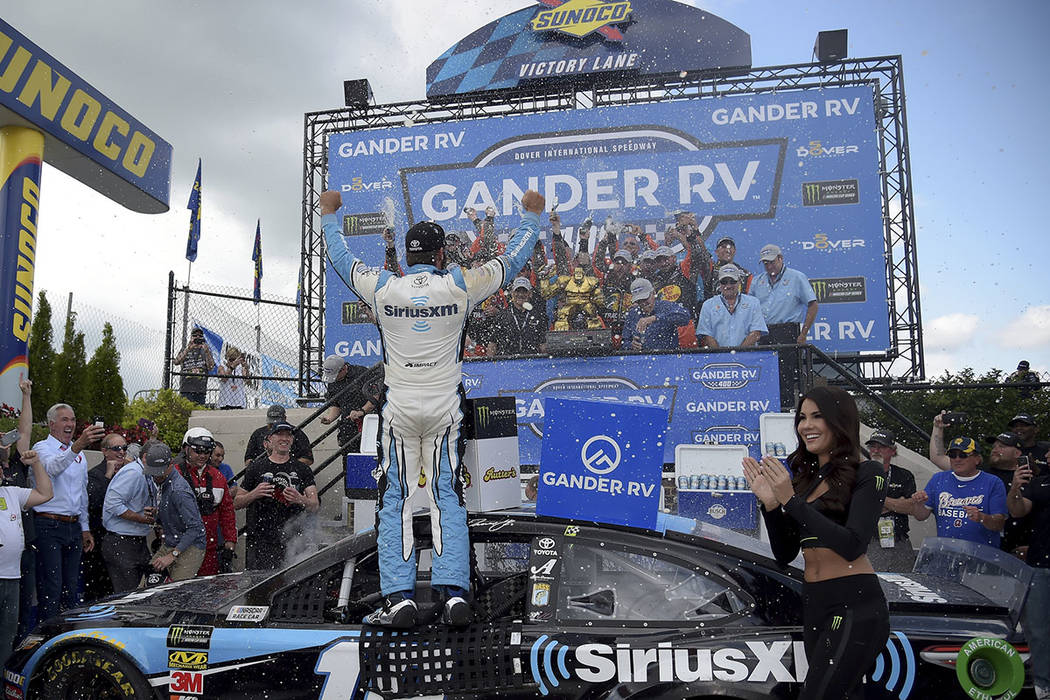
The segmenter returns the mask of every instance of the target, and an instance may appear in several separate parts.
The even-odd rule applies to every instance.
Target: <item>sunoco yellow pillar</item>
[[[0,401],[16,408],[21,407],[21,393],[18,386],[20,374],[29,376],[28,351],[32,314],[37,226],[44,140],[43,134],[33,129],[16,126],[0,127]]]

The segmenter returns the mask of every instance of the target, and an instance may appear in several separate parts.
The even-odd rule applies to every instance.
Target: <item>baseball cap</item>
[[[876,443],[890,447],[895,445],[895,436],[890,430],[874,430],[865,444]]]
[[[654,250],[650,249],[645,249],[640,252],[638,256],[638,261],[640,262],[646,260],[654,260],[656,256]]]
[[[275,422],[284,421],[286,417],[286,411],[283,406],[275,404],[270,406],[267,411],[267,422],[271,424]]]
[[[955,451],[963,452],[967,456],[972,456],[978,452],[977,444],[974,440],[968,437],[959,436],[955,438],[950,442],[946,451],[948,453]]]
[[[735,241],[732,237],[726,236],[722,236],[724,237],[719,238],[716,244],[716,247],[722,246],[725,242],[726,243],[730,244],[736,247]]]
[[[1019,370],[1030,370],[1030,364],[1028,360],[1023,360],[1018,363],[1017,368]]]
[[[267,436],[271,436],[279,432],[286,431],[290,432],[294,432],[294,426],[286,422],[282,421],[274,424],[270,429]]]
[[[660,246],[654,250],[654,257],[674,257],[675,255],[672,249],[668,246]]]
[[[520,288],[523,288],[527,290],[532,290],[532,285],[528,278],[524,277],[517,277],[511,284],[510,289],[513,290]]]
[[[346,363],[344,358],[335,354],[331,354],[324,360],[323,365],[322,380],[326,383],[330,383],[336,380],[338,373]]]
[[[718,268],[718,272],[717,273],[719,281],[725,278],[730,278],[739,281],[743,275],[743,271],[737,266],[731,263],[728,263]]]
[[[445,241],[445,233],[442,227],[434,222],[424,221],[413,225],[406,234],[406,250],[413,253],[435,251],[443,248]]]
[[[142,463],[144,473],[149,476],[160,476],[164,474],[171,462],[172,456],[170,448],[164,443],[157,441],[150,441],[145,447],[140,456],[140,462]]]
[[[627,263],[633,262],[633,256],[629,250],[625,249],[619,249],[613,254],[612,259],[615,260],[622,260]]]
[[[1016,415],[1009,421],[1008,426],[1012,428],[1015,423],[1025,423],[1031,425],[1036,425],[1037,423],[1031,414],[1022,413]]]
[[[632,301],[638,301],[647,299],[654,293],[654,288],[651,282],[644,278],[638,278],[633,281],[631,285],[630,290]]]
[[[774,244],[768,244],[762,248],[760,252],[759,259],[764,262],[775,260],[778,256],[782,256],[782,251],[780,247]]]
[[[1022,442],[1020,437],[1014,433],[1010,432],[1006,432],[993,436],[985,436],[985,443],[993,443],[998,442],[1004,445],[1020,448],[1022,447]]]

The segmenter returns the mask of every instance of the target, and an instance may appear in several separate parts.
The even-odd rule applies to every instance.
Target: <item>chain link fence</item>
[[[74,314],[75,320],[74,325],[75,331],[84,333],[86,354],[88,361],[101,343],[105,324],[109,323],[113,329],[114,338],[120,357],[120,373],[129,402],[139,392],[159,388],[162,384],[164,368],[159,361],[165,342],[165,329],[158,321],[154,327],[141,320],[133,320],[114,314],[112,310],[99,308],[81,302],[68,290],[44,290],[52,307],[53,344],[56,352],[61,352],[65,326],[70,312]]]
[[[176,283],[173,272],[169,276],[167,326],[163,365],[163,387],[179,390],[183,377],[191,375],[174,362],[189,342],[194,327],[201,329],[216,366],[221,365],[229,349],[235,348],[243,353],[247,408],[278,404],[288,407],[295,406],[297,397],[300,334],[298,305],[295,299],[266,295],[256,305],[250,290],[195,282],[194,288]],[[213,367],[208,378],[205,405],[217,408],[220,386],[220,381]]]

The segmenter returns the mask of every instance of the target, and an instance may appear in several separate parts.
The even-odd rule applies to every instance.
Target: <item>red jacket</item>
[[[180,472],[196,493],[206,490],[210,483],[216,506],[210,514],[206,515],[202,512],[201,516],[207,536],[207,550],[213,550],[217,543],[217,536],[221,527],[223,542],[236,542],[237,532],[233,501],[226,479],[217,469],[209,464],[199,473],[183,463],[180,467]]]

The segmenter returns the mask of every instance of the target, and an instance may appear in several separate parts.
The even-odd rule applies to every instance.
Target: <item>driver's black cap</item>
[[[441,226],[433,222],[425,221],[413,225],[406,234],[406,250],[411,253],[437,251],[443,248],[445,244],[445,232]]]

